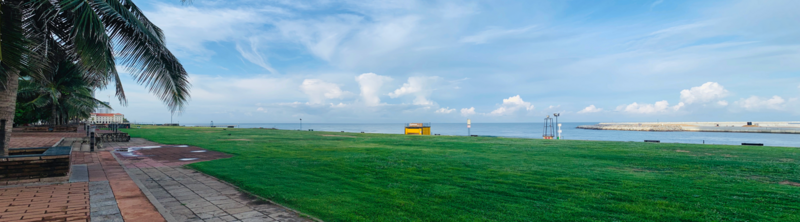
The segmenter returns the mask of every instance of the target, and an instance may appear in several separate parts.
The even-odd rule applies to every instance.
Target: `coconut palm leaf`
[[[14,4],[10,2],[2,1],[0,4],[0,90],[5,89],[5,85],[8,72],[14,69],[20,70],[26,68],[26,61],[25,56],[29,51],[28,47],[29,43],[25,36],[23,26],[23,18],[19,4]]]
[[[125,99],[124,92],[117,73],[116,64],[126,67],[127,71],[133,75],[137,82],[148,87],[150,91],[159,97],[173,112],[182,109],[189,96],[189,84],[186,72],[176,57],[166,48],[161,31],[146,19],[136,6],[131,1],[109,0],[60,0],[58,6],[61,15],[72,23],[70,34],[71,41],[76,52],[80,57],[80,63],[109,80],[117,81],[117,96],[123,103]]]

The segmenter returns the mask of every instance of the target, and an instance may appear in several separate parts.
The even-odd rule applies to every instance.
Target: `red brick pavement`
[[[71,157],[70,157],[72,166],[73,165],[78,164],[86,164],[99,163],[99,159],[97,156],[90,152],[80,151],[72,151]]]
[[[9,188],[0,188],[0,222],[13,221],[73,221],[89,221],[89,201],[88,182],[41,186],[29,186]],[[89,181],[108,181],[114,194],[122,216],[125,221],[138,221],[157,222],[165,220],[121,166],[108,151],[89,152],[73,151],[71,155],[71,164],[86,164],[89,172]],[[48,147],[53,145],[64,137],[84,137],[86,132],[70,133],[26,132],[13,132],[11,139],[11,148],[34,147]],[[27,181],[19,181],[14,184],[22,184]]]
[[[10,142],[10,148],[17,148],[40,147],[48,147],[52,146],[59,141],[63,137],[25,137],[13,136],[13,133]]]
[[[40,186],[32,186],[9,188],[0,188],[0,222],[17,221],[89,221],[90,213],[88,183],[84,182],[79,183],[63,184]]]
[[[12,132],[10,140],[10,148],[42,147],[48,147],[52,146],[64,137],[83,137],[86,135],[83,133],[61,133],[39,132]]]
[[[107,178],[115,197],[123,219],[127,221],[146,221],[151,222],[166,221],[149,200],[130,177],[124,169],[117,161],[109,151],[101,151],[98,154],[102,169],[103,176]],[[94,181],[100,178],[99,173],[97,168],[92,169],[92,164],[89,165],[90,181]],[[93,176],[93,170],[97,176]]]

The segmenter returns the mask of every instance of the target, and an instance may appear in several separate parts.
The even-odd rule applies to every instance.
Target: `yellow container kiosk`
[[[405,130],[405,134],[408,135],[431,135],[430,128],[430,123],[410,123],[406,125]]]

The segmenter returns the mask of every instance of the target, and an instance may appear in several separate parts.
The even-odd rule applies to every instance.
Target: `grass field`
[[[233,158],[197,163],[190,166],[269,199],[326,221],[800,221],[800,186],[800,156],[800,148],[675,144],[654,144],[635,142],[564,141],[521,139],[437,136],[418,136],[248,129],[185,128],[177,127],[144,127],[140,129],[125,129],[133,136],[167,144],[187,144],[232,154]]]

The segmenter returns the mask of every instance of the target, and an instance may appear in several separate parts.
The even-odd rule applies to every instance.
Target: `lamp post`
[[[467,120],[468,136],[471,136],[471,131],[470,133],[471,127],[471,120],[469,119]]]
[[[561,130],[561,124],[558,123],[558,118],[560,115],[560,113],[553,113],[554,117],[556,117],[556,124],[558,128],[557,127],[558,132],[557,130],[557,135],[556,139],[560,139],[561,136],[560,135],[562,131]]]
[[[300,129],[302,132],[302,118],[298,119],[300,120]]]

